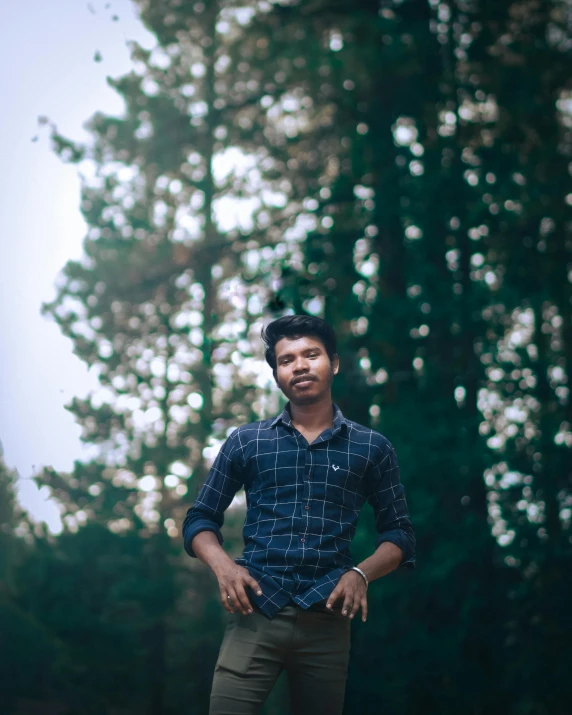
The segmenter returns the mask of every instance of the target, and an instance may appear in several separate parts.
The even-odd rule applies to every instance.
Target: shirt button
[[[305,543],[303,542],[305,542],[305,538],[303,537],[301,537],[301,542]]]
[[[304,506],[305,510],[309,510],[309,506],[307,505]]]

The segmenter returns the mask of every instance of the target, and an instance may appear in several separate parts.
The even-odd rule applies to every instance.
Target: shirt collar
[[[348,422],[337,405],[338,404],[333,403],[334,413],[333,425],[332,430],[332,434],[337,434],[343,428],[348,429]],[[288,402],[281,413],[271,422],[271,427],[275,427],[277,424],[281,423],[286,426],[292,427],[292,423],[289,408],[290,403]]]

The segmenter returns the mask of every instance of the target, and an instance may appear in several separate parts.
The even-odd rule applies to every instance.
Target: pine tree
[[[567,109],[568,64],[565,53],[570,46],[569,9],[565,3],[542,2],[487,7],[490,23],[485,23],[474,53],[487,78],[482,87],[495,100],[497,119],[490,130],[488,143],[481,148],[482,173],[488,185],[489,218],[482,271],[497,283],[498,302],[487,311],[492,338],[484,342],[488,382],[482,401],[487,436],[497,458],[485,476],[490,489],[490,511],[495,530],[507,553],[504,561],[517,571],[520,583],[509,592],[513,615],[505,630],[507,652],[510,656],[510,680],[514,688],[524,690],[523,706],[530,708],[546,707],[552,712],[565,712],[566,662],[572,628],[564,595],[569,591],[570,537],[570,403],[566,384],[570,373],[571,321],[567,265],[570,259],[570,205],[564,188],[569,177],[570,137],[570,113]]]
[[[76,354],[97,372],[101,389],[86,399],[74,399],[69,408],[83,427],[82,440],[93,447],[94,459],[76,462],[71,476],[45,469],[39,478],[65,507],[64,523],[71,531],[86,523],[98,523],[118,534],[136,533],[145,539],[144,618],[140,624],[143,649],[147,652],[145,701],[147,713],[162,713],[170,697],[166,691],[169,675],[170,632],[177,639],[176,610],[188,594],[201,592],[204,576],[196,574],[194,584],[177,574],[181,517],[188,504],[188,480],[198,490],[218,445],[237,423],[251,421],[264,406],[265,382],[256,379],[260,364],[253,352],[248,322],[262,314],[264,286],[253,285],[249,259],[259,257],[256,225],[230,228],[224,212],[242,199],[255,195],[255,218],[260,228],[280,205],[271,179],[262,186],[240,174],[240,162],[224,174],[225,152],[257,145],[260,129],[250,115],[264,93],[254,76],[246,81],[247,67],[230,63],[231,54],[253,55],[253,46],[264,52],[268,46],[240,30],[251,14],[247,5],[232,2],[182,4],[175,1],[161,4],[141,3],[141,17],[159,42],[152,52],[133,46],[134,72],[111,83],[126,103],[122,117],[96,116],[90,121],[91,143],[82,147],[53,131],[53,143],[63,159],[78,163],[84,174],[81,208],[88,227],[83,260],[66,264],[56,299],[44,308],[73,342]],[[211,608],[203,599],[199,607]]]
[[[404,476],[419,537],[420,570],[413,585],[393,576],[373,606],[393,614],[391,622],[384,622],[384,638],[394,643],[392,660],[372,658],[375,640],[363,641],[353,696],[363,709],[374,703],[380,671],[393,688],[384,690],[385,706],[402,711],[405,691],[409,708],[456,713],[466,697],[476,712],[504,712],[530,704],[514,680],[500,699],[505,659],[515,646],[512,604],[522,574],[507,567],[516,561],[503,550],[510,537],[497,511],[498,489],[490,489],[499,458],[494,440],[485,445],[486,432],[494,423],[488,403],[499,392],[492,361],[508,354],[503,345],[505,334],[515,330],[514,319],[542,284],[542,296],[552,284],[558,296],[567,296],[565,242],[555,240],[542,270],[527,254],[521,263],[520,232],[513,233],[504,213],[515,212],[518,203],[507,187],[525,177],[509,158],[516,124],[524,142],[515,144],[515,157],[533,167],[555,164],[562,168],[541,200],[545,210],[554,201],[559,220],[544,219],[545,234],[565,224],[565,204],[560,196],[567,165],[555,105],[566,106],[559,53],[566,43],[562,7],[453,3],[360,3],[351,9],[325,2],[279,10],[282,22],[276,40],[288,57],[297,57],[296,24],[309,47],[317,73],[303,79],[291,70],[283,92],[311,109],[306,128],[291,139],[289,149],[298,170],[309,159],[314,171],[294,174],[299,205],[311,207],[317,229],[306,238],[303,268],[284,266],[282,297],[297,309],[322,312],[338,329],[343,368],[336,399],[352,418],[371,423],[392,438],[404,463]],[[547,404],[548,429],[542,428],[543,450],[562,478],[545,483],[554,500],[552,529],[557,535],[562,528],[554,495],[566,510],[567,500],[565,370],[566,300],[543,300],[535,321],[558,354],[553,358],[544,352],[540,373],[552,376],[553,397],[543,385],[542,397],[527,404]],[[533,115],[523,115],[515,102],[503,107],[504,98],[528,96],[527,75],[536,89]],[[402,638],[405,619],[424,625],[431,637]],[[523,40],[531,46],[530,65],[504,47]],[[332,123],[327,145],[312,119],[327,115]],[[547,49],[543,75],[532,64],[532,47]],[[507,424],[504,410],[512,403],[510,386],[498,405],[500,430]],[[530,135],[536,131],[548,141],[538,144],[538,158],[531,151]],[[555,574],[564,554],[556,538],[550,543],[558,554],[551,568]],[[533,653],[524,665],[530,674],[541,665]],[[506,51],[507,71],[498,72],[498,55]],[[560,48],[547,48],[545,36],[558,36]],[[541,451],[529,446],[539,472]],[[554,659],[563,663],[564,637]],[[524,608],[539,617],[532,598]],[[540,221],[531,206],[532,232]],[[549,603],[557,603],[563,590],[558,587]],[[562,695],[552,692],[553,703],[562,702]],[[450,613],[459,614],[451,630]],[[492,185],[502,176],[502,191]],[[364,531],[358,547],[365,550]]]

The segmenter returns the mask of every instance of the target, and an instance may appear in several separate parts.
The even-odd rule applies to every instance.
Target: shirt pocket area
[[[347,509],[358,510],[363,502],[362,493],[362,480],[359,475],[355,473],[346,467],[340,465],[336,470],[335,465],[331,465],[327,468],[323,468],[324,474],[324,496],[326,501],[330,503]]]

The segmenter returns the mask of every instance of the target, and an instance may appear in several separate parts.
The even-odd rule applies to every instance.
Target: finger
[[[243,583],[239,583],[235,584],[234,589],[237,596],[237,606],[243,615],[248,615],[246,614],[252,613],[252,606],[244,589]]]
[[[228,589],[230,599],[229,600],[230,605],[233,610],[233,612],[237,612],[243,614],[243,609],[236,591],[234,585],[230,585]]]
[[[353,601],[352,594],[350,593],[346,593],[344,599],[344,601],[342,611],[342,615],[347,616],[350,612],[353,606]]]
[[[233,613],[243,613],[243,609],[240,603],[240,601],[236,593],[234,586],[229,586],[228,589],[229,593],[227,597],[228,602]]]
[[[234,611],[232,599],[229,594],[225,592],[221,592],[221,602],[224,608],[230,613],[234,613]]]
[[[360,599],[359,598],[355,598],[349,615],[350,620],[351,619],[355,618],[354,617],[357,613],[360,607],[361,603]]]
[[[361,601],[362,618],[362,622],[366,622],[368,613],[368,609],[367,598],[368,597],[364,596]]]
[[[226,587],[222,585],[219,582],[219,588],[221,604],[222,604],[223,608],[229,612],[232,612],[231,609],[230,605],[227,599],[228,592],[227,591]]]
[[[254,579],[250,577],[246,581],[246,582],[258,596],[262,596],[262,591],[259,585]]]
[[[336,587],[328,599],[326,604],[327,608],[332,608],[333,606],[339,599],[342,595],[342,590],[337,587]]]

